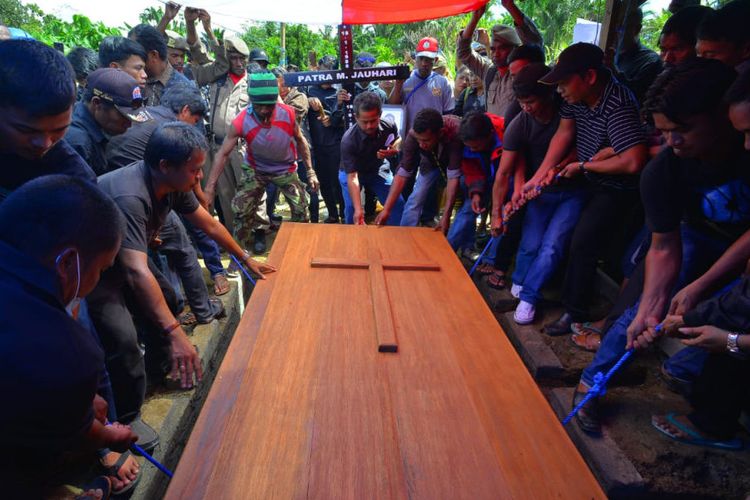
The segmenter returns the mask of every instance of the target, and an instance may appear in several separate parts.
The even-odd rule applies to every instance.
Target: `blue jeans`
[[[220,250],[216,242],[212,239],[204,232],[191,224],[186,218],[180,217],[185,227],[195,243],[203,258],[205,264],[212,278],[219,274],[227,274],[221,261]]]
[[[719,241],[699,232],[683,223],[681,228],[682,246],[682,262],[674,293],[704,273],[722,254],[729,245],[725,242]],[[627,328],[636,316],[640,302],[640,298],[636,303],[627,309],[612,325],[603,337],[600,347],[590,365],[585,368],[582,375],[582,382],[589,387],[593,386],[595,374],[599,372],[606,373],[619,359],[625,352],[625,346],[627,338]],[[694,373],[700,373],[705,357],[694,352],[688,352],[668,360],[667,365],[669,372],[673,374]]]
[[[521,300],[534,305],[542,298],[541,290],[562,260],[567,250],[572,234],[587,199],[583,191],[575,191],[545,192],[529,203],[524,220],[522,238],[516,258],[516,266],[512,279],[513,283],[524,286],[520,295]]]
[[[437,168],[425,174],[418,172],[412,193],[408,197],[403,210],[403,214],[400,220],[400,226],[415,226],[418,224],[423,208],[432,188],[440,177],[440,172]]]
[[[388,196],[393,179],[393,176],[388,169],[388,178],[386,179],[377,173],[366,174],[358,173],[359,184],[363,188],[367,187],[373,190],[379,201],[384,204]],[[354,207],[349,192],[346,172],[339,170],[339,182],[341,186],[345,207],[345,223],[349,224],[353,224]],[[404,211],[404,202],[400,195],[394,204],[387,222],[390,225],[399,225]]]

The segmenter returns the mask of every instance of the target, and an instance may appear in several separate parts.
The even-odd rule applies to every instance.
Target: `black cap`
[[[268,56],[265,51],[259,48],[255,48],[250,51],[249,58],[250,61],[263,61],[267,63],[269,62]]]
[[[136,122],[148,121],[149,117],[143,108],[143,100],[140,87],[135,79],[123,70],[112,68],[101,68],[89,74],[87,78],[87,92],[94,96],[111,103],[125,116]]]
[[[574,74],[579,74],[591,69],[599,69],[603,67],[604,52],[598,46],[590,43],[579,42],[568,47],[561,52],[555,65],[552,71],[539,80],[541,83],[553,85],[561,81]]]

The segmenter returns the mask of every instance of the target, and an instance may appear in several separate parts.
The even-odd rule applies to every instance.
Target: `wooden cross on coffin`
[[[385,277],[385,271],[440,271],[440,265],[430,262],[408,261],[393,261],[383,260],[379,250],[371,243],[368,252],[368,260],[364,261],[360,260],[329,258],[312,258],[311,267],[316,268],[361,269],[369,270],[373,312],[375,320],[376,332],[379,352],[398,353],[398,346],[392,310]]]

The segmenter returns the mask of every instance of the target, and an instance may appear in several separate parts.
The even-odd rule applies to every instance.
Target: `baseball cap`
[[[434,59],[437,58],[439,49],[437,40],[435,38],[427,37],[420,40],[417,45],[416,50],[416,57],[426,57]]]
[[[143,100],[140,87],[135,79],[123,70],[112,68],[101,68],[89,74],[87,80],[87,95],[97,97],[114,105],[120,113],[135,122],[144,122],[150,119],[143,106]]]
[[[523,44],[515,28],[503,25],[494,25],[492,28],[492,40],[500,40],[508,43],[515,46],[519,46]]]
[[[270,72],[264,72],[262,73],[251,73],[248,83],[248,94],[253,104],[276,104],[279,94],[278,83],[276,77]]]
[[[560,53],[558,60],[551,72],[547,74],[539,80],[541,83],[553,85],[557,83],[571,75],[578,74],[590,69],[599,69],[603,67],[604,52],[596,45],[583,42],[578,42],[568,47]]]

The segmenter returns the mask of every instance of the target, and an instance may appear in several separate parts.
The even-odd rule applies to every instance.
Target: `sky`
[[[162,6],[166,2],[159,0],[135,0],[121,1],[81,0],[20,0],[24,3],[36,3],[44,12],[55,15],[66,21],[71,20],[73,14],[80,13],[85,15],[94,21],[101,21],[107,25],[115,27],[120,26],[124,23],[134,25],[138,23],[138,14],[150,6]],[[204,8],[211,12],[213,27],[228,29],[229,31],[242,32],[243,25],[251,21],[252,10],[249,6],[253,4],[246,0],[199,0],[189,5]],[[644,9],[659,12],[668,5],[670,0],[650,0],[644,5]],[[238,4],[246,8],[247,12],[243,13],[241,9],[234,8]],[[523,4],[521,0],[518,5],[523,9]]]

